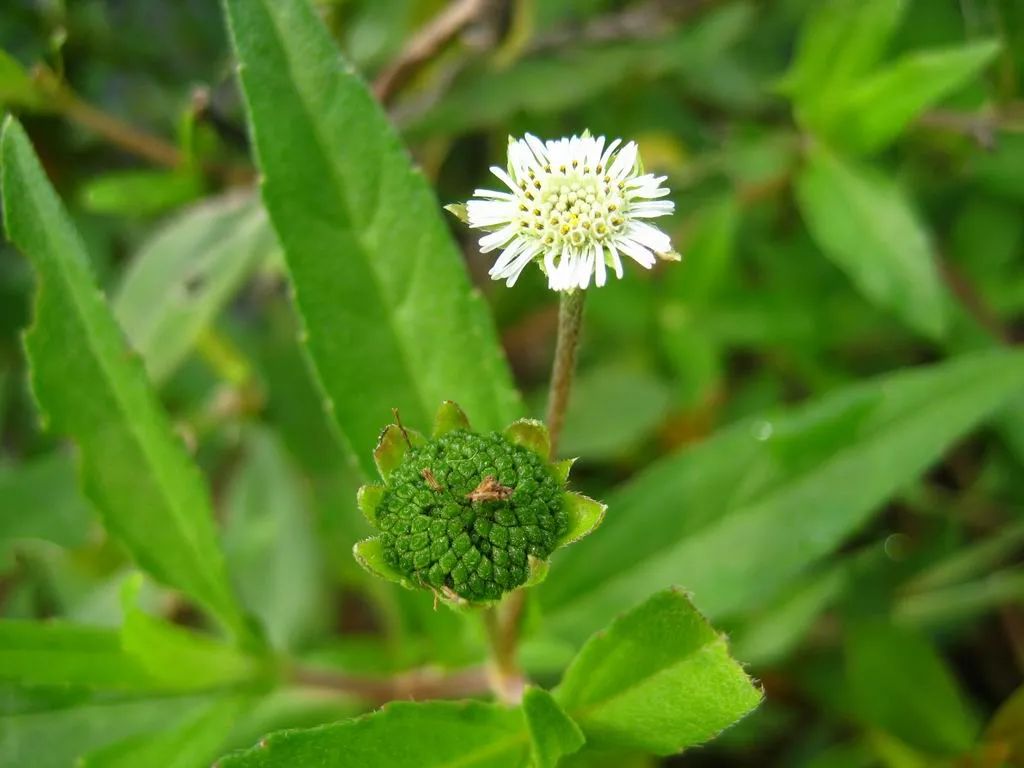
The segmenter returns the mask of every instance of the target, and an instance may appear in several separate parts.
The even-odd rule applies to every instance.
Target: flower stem
[[[546,422],[550,437],[550,451],[552,460],[556,457],[569,399],[575,367],[581,327],[585,290],[575,290],[561,294],[559,310],[558,332],[549,393]]]
[[[497,697],[507,703],[519,703],[526,682],[518,660],[518,645],[527,592],[522,587],[509,594],[501,604],[488,609],[484,616],[492,656],[491,687]],[[550,458],[555,458],[571,390],[582,323],[584,291],[561,293],[558,332],[550,386],[546,422],[550,436]]]

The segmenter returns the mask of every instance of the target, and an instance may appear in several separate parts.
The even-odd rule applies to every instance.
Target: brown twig
[[[939,258],[938,263],[940,275],[958,302],[976,323],[1001,344],[1012,344],[1011,334],[1004,326],[995,310],[990,306],[985,298],[966,275],[946,258]]]
[[[314,668],[297,667],[291,670],[290,680],[293,684],[326,689],[354,696],[376,706],[394,700],[424,700],[442,698],[461,698],[480,695],[491,689],[487,669],[483,667],[473,667],[448,673],[435,668],[423,668],[385,678],[352,675]]]
[[[378,74],[373,85],[374,94],[382,104],[388,104],[402,87],[427,63],[439,54],[459,33],[480,16],[487,4],[487,0],[454,0],[410,39],[397,58]]]
[[[567,25],[537,37],[529,47],[529,53],[539,53],[581,43],[598,44],[634,39],[646,39],[660,36],[670,28],[708,9],[721,0],[650,0],[645,3],[628,8],[620,12],[597,17],[584,24]]]

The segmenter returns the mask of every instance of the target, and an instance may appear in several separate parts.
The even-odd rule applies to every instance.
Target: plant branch
[[[559,308],[558,331],[545,421],[550,435],[550,451],[552,460],[556,457],[569,399],[575,367],[581,327],[585,291],[576,290],[562,293]]]
[[[487,669],[478,666],[447,673],[435,668],[421,668],[390,677],[377,677],[353,675],[314,668],[296,667],[291,670],[290,682],[297,685],[326,689],[353,696],[375,705],[380,705],[393,700],[424,700],[442,698],[462,698],[486,693],[490,689]]]
[[[512,593],[501,604],[486,609],[483,616],[484,623],[491,649],[491,665],[489,671],[489,682],[491,688],[499,700],[505,703],[516,704],[521,700],[525,684],[525,679],[519,664],[517,656],[519,633],[519,614],[522,608],[525,592],[521,588]],[[509,614],[514,610],[518,613],[514,616]]]
[[[487,5],[487,0],[454,0],[411,38],[395,60],[376,76],[373,86],[374,94],[382,104],[387,105],[404,85],[424,66],[443,51],[458,34],[480,16]]]

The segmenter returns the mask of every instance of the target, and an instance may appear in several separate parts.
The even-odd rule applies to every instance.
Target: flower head
[[[502,433],[474,433],[459,406],[449,402],[441,405],[431,440],[397,423],[387,426],[374,453],[384,484],[363,486],[358,495],[359,506],[379,535],[356,544],[355,558],[371,572],[409,587],[431,589],[439,599],[459,607],[492,603],[516,587],[538,583],[547,572],[547,560],[554,550],[587,534],[603,519],[604,505],[564,489],[571,462],[550,463],[547,456],[549,445],[547,430],[538,422],[520,419]]]
[[[606,141],[604,137],[579,136],[544,142],[527,133],[524,139],[509,139],[507,170],[494,166],[490,170],[508,187],[508,191],[475,190],[475,198],[466,203],[466,216],[469,226],[490,231],[479,240],[482,252],[501,250],[489,273],[493,279],[505,279],[511,287],[528,264],[536,260],[547,276],[550,289],[561,291],[587,288],[592,280],[598,287],[606,283],[608,267],[621,279],[623,254],[649,270],[658,258],[677,259],[668,236],[645,220],[673,213],[674,203],[661,199],[670,193],[662,184],[667,177],[643,173],[636,142]]]

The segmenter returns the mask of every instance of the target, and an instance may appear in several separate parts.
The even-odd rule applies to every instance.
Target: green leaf
[[[246,456],[228,491],[224,543],[228,566],[243,602],[251,613],[261,620],[266,635],[276,648],[295,648],[317,628],[326,614],[320,557],[310,509],[304,494],[303,479],[292,466],[273,432],[254,429],[245,435]]]
[[[113,303],[116,316],[135,349],[142,355],[151,378],[161,383],[175,370],[192,349],[203,330],[208,327],[255,267],[276,248],[276,241],[260,202],[253,196],[236,194],[203,202],[189,209],[158,230],[141,248],[132,261]]]
[[[957,755],[973,746],[979,725],[966,707],[954,679],[941,658],[929,642],[908,630],[876,621],[857,622],[845,631],[846,676],[855,712],[869,724],[884,730],[908,744],[938,755]]]
[[[380,434],[373,452],[373,458],[379,475],[386,481],[390,475],[404,460],[407,453],[414,448],[423,445],[426,441],[419,432],[394,424],[388,424]]]
[[[78,489],[72,458],[61,452],[54,453],[16,466],[6,467],[0,465],[0,540],[27,538],[39,538],[67,547],[77,547],[85,543],[93,515]]]
[[[700,608],[714,617],[733,615],[765,603],[813,563],[833,551],[863,525],[873,513],[1024,386],[1024,353],[995,352],[968,356],[939,365],[894,374],[854,386],[783,416],[740,422],[697,446],[660,460],[606,500],[611,511],[603,525],[582,544],[559,551],[554,566],[560,578],[549,580],[538,589],[548,627],[564,637],[579,640],[658,587],[677,583],[692,591]]]
[[[222,746],[246,702],[244,697],[225,697],[187,719],[176,727],[149,734],[136,735],[94,751],[81,760],[78,768],[199,768],[209,765],[222,751]]]
[[[80,194],[83,207],[95,213],[114,214],[125,216],[151,216],[194,200],[203,193],[203,180],[199,172],[183,169],[174,171],[150,170],[120,171],[107,173],[89,180],[83,187]]]
[[[833,0],[819,4],[802,29],[795,59],[780,85],[783,91],[792,96],[797,105],[797,113],[806,124],[817,125],[846,94],[851,83],[856,82],[879,61],[902,19],[909,4],[907,0]]]
[[[307,0],[226,0],[227,14],[238,59],[257,157],[264,177],[263,198],[284,250],[309,349],[335,419],[368,473],[374,469],[368,451],[394,407],[409,424],[428,425],[438,403],[448,399],[458,402],[479,430],[497,430],[519,415],[521,407],[484,303],[471,286],[430,187],[412,164],[378,104],[336,49],[330,35]]]
[[[451,401],[444,401],[435,415],[432,437],[436,438],[453,430],[470,430],[470,423],[462,409],[455,403]]]
[[[754,709],[763,696],[729,655],[725,639],[708,624],[681,591],[671,589],[659,593],[611,624],[610,628],[593,636],[570,665],[554,695],[557,701],[578,724],[589,742],[599,746],[626,746],[666,755],[703,743]]]
[[[209,696],[175,696],[167,698],[114,700],[107,698],[73,704],[60,704],[44,709],[33,708],[23,712],[5,714],[0,732],[0,765],[22,768],[67,768],[76,764],[76,759],[108,744],[145,734],[165,733],[190,720],[209,707],[212,700]]]
[[[112,629],[84,626],[55,621],[49,622],[6,620],[0,622],[0,679],[27,685],[71,685],[112,690],[144,690],[158,687],[142,666],[122,649],[119,632]]]
[[[547,428],[541,421],[533,419],[520,419],[513,423],[505,429],[504,434],[510,441],[534,452],[546,462],[550,459],[550,438]]]
[[[357,505],[367,521],[371,526],[376,527],[377,523],[377,509],[385,491],[385,487],[380,485],[371,484],[362,486],[357,490]]]
[[[20,124],[8,117],[2,135],[2,185],[5,222],[9,238],[31,261],[37,274],[38,289],[33,327],[24,335],[34,394],[53,431],[73,437],[79,445],[82,476],[86,494],[102,515],[108,530],[125,545],[137,562],[159,580],[180,589],[204,605],[239,637],[248,635],[246,623],[229,587],[214,528],[210,499],[198,471],[175,436],[138,360],[133,358],[91,274],[83,244],[48,181]]]
[[[379,538],[373,537],[356,543],[353,548],[353,554],[357,562],[365,569],[372,574],[410,589],[415,589],[416,585],[405,576],[394,569],[385,560]]]
[[[604,519],[607,510],[607,506],[584,495],[573,492],[567,492],[564,497],[569,523],[568,530],[559,543],[559,547],[574,543],[591,533],[599,526]]]
[[[122,647],[162,689],[197,690],[235,685],[255,680],[267,671],[257,659],[244,654],[236,648],[204,635],[145,613],[137,605],[138,593],[142,584],[141,574],[125,582],[122,592],[122,608],[124,620],[121,632]]]
[[[909,54],[881,72],[863,81],[850,91],[830,122],[828,133],[836,142],[862,152],[877,151],[893,140],[921,113],[961,87],[992,61],[999,52],[999,44],[991,40],[953,48],[926,51]]]
[[[46,101],[20,63],[6,52],[0,49],[0,108],[12,107],[33,110],[43,109]]]
[[[941,338],[947,326],[947,302],[929,235],[902,193],[891,181],[872,171],[836,156],[819,144],[809,150],[809,163],[798,180],[797,196],[801,211],[811,234],[824,253],[844,271],[867,298],[897,314],[911,327],[931,338]]]
[[[555,768],[562,756],[574,753],[583,746],[584,737],[578,726],[568,717],[549,693],[539,688],[529,686],[524,694],[521,706],[526,720],[532,743],[531,755],[533,759],[533,768]]]
[[[267,736],[250,750],[225,757],[217,763],[218,768],[296,768],[300,766],[323,768],[358,766],[365,768],[504,768],[523,765],[532,751],[531,734],[521,710],[476,702],[437,702],[417,703],[395,702],[365,717],[305,730],[284,731]],[[562,732],[558,737],[565,744],[565,725],[535,721],[532,728],[557,728]],[[551,733],[546,733],[542,754],[549,755]],[[535,701],[532,714],[540,718]]]

